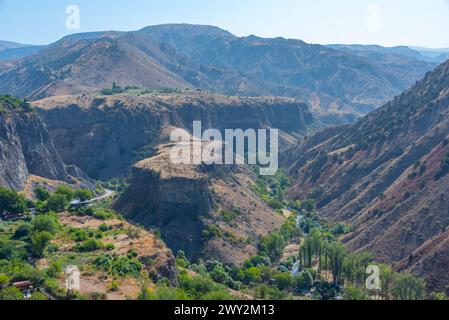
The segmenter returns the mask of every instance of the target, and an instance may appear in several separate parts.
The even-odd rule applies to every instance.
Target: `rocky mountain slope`
[[[240,38],[216,27],[187,25],[161,25],[128,33],[104,32],[74,35],[64,38],[33,55],[17,60],[0,62],[0,92],[6,92],[33,99],[38,99],[55,95],[90,92],[111,86],[112,82],[119,81],[122,86],[131,85],[148,88],[196,88],[231,95],[262,96],[271,95],[299,98],[306,102],[318,113],[366,114],[407,88],[436,65],[404,56],[399,60],[379,61],[318,45],[313,45],[297,40],[260,38],[253,36]]]
[[[343,111],[364,114],[383,104],[396,94],[402,92],[436,65],[405,56],[401,60],[391,61],[388,65],[378,61],[318,45],[308,44],[299,40],[279,38],[269,39],[252,36],[240,38],[213,27],[200,26],[185,37],[179,37],[179,32],[183,32],[185,28],[191,30],[193,26],[179,25],[163,25],[141,29],[140,33],[174,47],[197,63],[212,67],[235,70],[261,82],[267,88],[263,88],[265,96],[268,92],[272,95],[298,97],[318,111],[339,112]],[[261,94],[247,90],[261,89],[259,85],[252,88],[241,87],[235,92],[229,94]]]
[[[326,130],[304,140],[285,154],[283,162],[296,182],[289,192],[291,198],[312,197],[316,199],[324,217],[333,221],[341,221],[350,224],[354,231],[343,239],[351,250],[371,251],[382,261],[399,262],[405,259],[407,268],[429,279],[429,283],[443,289],[441,282],[435,281],[449,266],[442,252],[447,249],[445,243],[438,242],[449,223],[449,130],[449,61],[440,66],[405,93],[397,97],[383,107],[367,116],[354,125]],[[433,247],[436,253],[430,258],[422,250]],[[415,260],[415,250],[420,259]]]
[[[215,258],[226,263],[240,264],[257,253],[256,244],[258,238],[280,227],[284,220],[282,216],[271,209],[250,189],[255,182],[256,177],[246,166],[220,165],[173,165],[170,158],[172,144],[168,140],[173,127],[165,127],[162,132],[162,141],[167,141],[159,146],[155,156],[140,162],[134,166],[132,171],[131,188],[115,203],[114,208],[130,219],[146,226],[160,229],[164,240],[173,251],[183,250],[190,259],[207,258]]]
[[[0,98],[0,186],[7,187],[16,190],[22,190],[30,174],[40,176],[54,180],[67,180],[69,177],[64,164],[52,142],[50,135],[41,119],[36,114],[25,102],[21,102],[17,100]]]
[[[284,98],[256,98],[230,97],[190,91],[175,93],[135,94],[122,94],[110,96],[85,95],[79,96],[64,96],[45,99],[33,103],[44,120],[55,142],[56,147],[66,163],[77,165],[92,177],[106,180],[119,175],[124,175],[133,164],[150,156],[163,126],[170,125],[191,130],[194,121],[201,120],[204,129],[214,128],[219,129],[277,128],[281,130],[281,141],[284,145],[294,143],[298,137],[305,134],[316,125],[316,121],[305,104],[297,100]]]

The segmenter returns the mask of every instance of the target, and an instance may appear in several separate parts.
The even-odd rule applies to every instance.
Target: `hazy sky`
[[[127,0],[0,0],[0,39],[33,44],[46,44],[57,40],[63,36],[72,33],[105,30],[136,30],[148,25],[167,23],[187,23],[216,25],[237,35],[242,36],[253,34],[265,37],[274,37],[278,36],[301,39],[307,42],[324,44],[335,43],[348,43],[379,44],[388,46],[401,45],[416,45],[436,48],[449,47],[449,0]],[[69,30],[66,26],[66,9],[68,5],[78,5],[80,12],[80,30]]]

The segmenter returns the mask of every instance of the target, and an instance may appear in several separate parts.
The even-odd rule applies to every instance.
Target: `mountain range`
[[[218,27],[180,24],[147,27],[135,32],[99,32],[70,35],[44,48],[16,48],[11,50],[29,50],[34,54],[11,60],[0,61],[0,93],[9,93],[34,100],[56,95],[75,94],[94,92],[110,86],[116,81],[123,86],[137,86],[143,88],[199,89],[227,95],[256,96],[282,96],[298,98],[307,103],[315,113],[326,121],[326,116],[330,114],[345,115],[347,117],[330,119],[331,124],[352,121],[351,115],[357,117],[372,111],[409,87],[437,65],[435,61],[429,61],[410,54],[403,54],[401,50],[382,50],[378,51],[338,49],[319,45],[309,44],[299,40],[279,38],[267,39],[254,36],[238,37]]]
[[[83,186],[97,192],[97,182],[102,186],[118,186],[113,202],[102,204],[103,215],[89,217],[89,209],[69,214],[63,207],[60,213],[64,226],[77,227],[90,223],[99,228],[106,213],[116,212],[126,219],[127,234],[111,233],[111,249],[131,259],[136,246],[135,256],[151,271],[153,262],[164,270],[151,275],[158,281],[165,276],[175,287],[180,269],[189,276],[206,274],[219,283],[238,291],[244,285],[254,296],[275,286],[294,295],[304,295],[293,283],[293,270],[308,253],[310,271],[310,286],[324,298],[322,284],[340,286],[335,276],[340,254],[342,268],[353,272],[352,284],[356,286],[359,272],[364,276],[366,252],[373,254],[375,262],[391,264],[394,268],[426,279],[428,292],[444,292],[449,284],[449,71],[448,50],[356,45],[318,45],[285,38],[238,37],[217,27],[180,24],[150,26],[134,32],[111,31],[74,34],[42,47],[0,41],[0,93],[11,94],[0,97],[0,186],[20,192],[35,200],[34,187],[40,186],[57,193],[57,185]],[[190,134],[195,120],[202,121],[203,126],[220,130],[278,128],[280,135],[280,170],[275,177],[260,177],[247,165],[175,165],[170,160],[170,133],[179,128]],[[143,240],[134,245],[140,231],[144,233]],[[292,279],[286,288],[281,287],[284,278]],[[348,261],[363,268],[347,268]],[[171,251],[183,250],[175,259]],[[326,270],[328,257],[334,265]],[[152,242],[150,253],[144,247]],[[332,284],[326,273],[333,273]],[[131,230],[139,224],[139,232]]]

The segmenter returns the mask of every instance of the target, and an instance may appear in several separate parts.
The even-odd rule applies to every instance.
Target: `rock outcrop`
[[[305,104],[297,100],[284,98],[254,98],[232,97],[190,91],[189,92],[162,94],[123,94],[111,96],[101,96],[91,95],[55,97],[38,101],[34,103],[49,129],[57,148],[65,163],[77,165],[92,177],[104,180],[127,174],[130,167],[135,163],[152,155],[152,151],[156,144],[162,127],[168,125],[191,130],[194,120],[201,120],[204,129],[213,128],[221,130],[228,129],[243,129],[276,128],[281,130],[281,141],[284,145],[294,143],[300,136],[305,134],[316,125],[316,121]]]
[[[133,167],[130,189],[115,203],[114,208],[126,217],[147,227],[160,229],[163,238],[172,251],[183,250],[190,259],[207,258],[216,258],[227,263],[241,263],[257,252],[255,245],[258,238],[279,227],[283,221],[283,217],[272,210],[249,189],[254,183],[254,174],[245,166],[223,165],[174,165],[170,160],[170,152],[172,144],[162,144],[154,157],[141,161]],[[232,219],[224,219],[223,212],[232,212]],[[171,132],[168,127],[164,132]]]
[[[40,176],[54,180],[65,180],[69,179],[65,166],[51,140],[51,137],[42,121],[34,111],[12,106],[9,102],[0,102],[0,186],[2,186],[16,190],[22,190],[30,174]]]

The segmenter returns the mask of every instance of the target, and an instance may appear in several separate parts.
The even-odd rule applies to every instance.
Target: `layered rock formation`
[[[172,143],[159,145],[155,157],[141,161],[133,167],[130,189],[114,205],[115,209],[122,213],[129,219],[141,223],[147,227],[159,228],[163,238],[172,251],[183,250],[190,259],[205,258],[216,258],[227,263],[241,263],[258,252],[255,246],[258,238],[279,227],[283,221],[283,217],[272,210],[249,189],[254,183],[255,175],[245,166],[221,165],[174,165],[170,159]],[[166,138],[174,128],[168,127],[163,130],[163,134]],[[223,218],[225,212],[231,213],[232,220]]]
[[[22,190],[30,174],[41,176],[53,180],[67,180],[69,176],[66,171],[65,166],[51,140],[50,135],[46,129],[45,125],[35,112],[18,107],[15,107],[9,103],[4,101],[0,101],[0,185],[15,190]]]
[[[34,104],[47,125],[57,148],[66,164],[76,164],[94,178],[106,179],[127,174],[127,170],[136,162],[152,155],[152,150],[156,145],[162,126],[170,125],[191,130],[194,121],[201,121],[204,130],[211,128],[222,130],[227,129],[243,129],[276,128],[281,130],[281,141],[284,145],[294,143],[299,136],[303,135],[316,125],[316,121],[305,104],[297,100],[284,98],[256,98],[230,97],[190,91],[181,93],[159,94],[123,94],[111,96],[99,96],[91,95],[55,97],[38,101]]]

